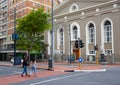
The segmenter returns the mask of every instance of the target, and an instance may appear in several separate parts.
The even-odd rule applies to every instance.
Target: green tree
[[[45,31],[51,28],[50,21],[49,23],[48,18],[51,16],[45,12],[44,12],[43,8],[38,8],[40,9],[34,10],[34,9],[27,15],[23,17],[18,19],[17,22],[17,33],[19,37],[17,41],[17,49],[22,50],[27,50],[29,58],[30,60],[30,51],[35,50],[40,50],[43,46],[40,45],[44,45],[45,47],[45,45],[42,40],[44,39],[44,35],[43,35]]]

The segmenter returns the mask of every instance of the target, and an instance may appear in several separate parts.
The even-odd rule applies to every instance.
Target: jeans
[[[31,75],[33,71],[34,72],[34,76],[36,76],[36,65],[32,65],[30,73]]]
[[[28,75],[27,74],[27,66],[23,66],[22,76],[24,74]]]

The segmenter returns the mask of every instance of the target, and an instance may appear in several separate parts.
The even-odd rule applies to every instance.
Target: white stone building
[[[79,53],[78,49],[75,48],[75,40],[79,38],[82,39],[85,44],[84,43],[84,48],[81,49],[81,56],[85,59],[90,62],[92,62],[96,61],[96,53],[94,49],[94,47],[97,43],[98,47],[98,55],[100,60],[100,56],[103,52],[106,56],[110,54],[112,54],[114,57],[114,61],[118,62],[119,60],[120,62],[120,38],[119,40],[120,34],[120,0],[65,0],[61,5],[54,10],[54,50],[55,48],[54,54],[56,50],[59,51],[60,55],[62,56],[62,60],[66,60],[68,59],[68,55],[73,54],[75,55],[75,59],[78,59],[79,55]],[[45,43],[49,45],[47,48],[47,54],[50,55],[51,53],[51,32],[49,31],[45,33]]]

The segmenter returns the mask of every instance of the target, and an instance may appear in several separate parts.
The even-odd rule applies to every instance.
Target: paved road
[[[22,68],[21,68],[18,66],[12,66],[8,67],[4,66],[0,66],[0,77],[14,75],[23,73],[22,72]],[[28,68],[28,73],[30,70],[30,68]],[[37,69],[37,71],[43,71],[38,69]]]
[[[42,78],[38,78],[22,82],[11,84],[9,85],[120,85],[120,67],[110,67],[112,68],[108,68],[107,71],[103,72],[75,72],[63,74],[52,76]]]
[[[0,78],[2,76],[6,76],[16,74],[20,74],[22,70],[22,68],[16,67],[8,67],[0,66]]]

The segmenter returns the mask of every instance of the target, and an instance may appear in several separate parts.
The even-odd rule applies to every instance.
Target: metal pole
[[[96,64],[98,65],[99,64],[98,53],[98,46],[97,43],[94,47],[94,49],[96,53]]]
[[[71,33],[70,24],[69,26],[69,38],[70,42],[69,40],[70,44],[70,56],[69,54],[70,58],[70,65],[71,63]]]
[[[51,45],[52,49],[51,50],[51,55],[49,61],[49,69],[53,68],[54,60],[54,28],[53,24],[54,26],[53,21],[53,0],[51,2],[52,7],[51,18],[52,31],[51,42],[52,47]]]
[[[79,45],[80,45],[80,40],[82,39],[78,38],[78,48],[79,56],[78,54],[79,57],[78,58],[82,57],[81,56],[81,49]],[[77,68],[81,69],[81,63],[78,63],[78,64],[79,67]]]
[[[98,47],[97,43],[95,47],[96,53],[96,63],[98,66],[99,62],[98,51]]]
[[[14,9],[14,37],[15,35],[14,44],[14,66],[15,64],[16,52],[16,6]]]

